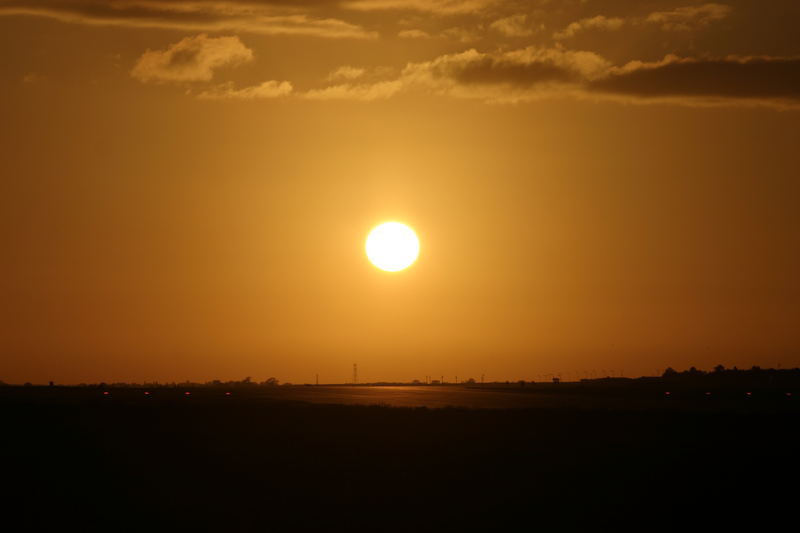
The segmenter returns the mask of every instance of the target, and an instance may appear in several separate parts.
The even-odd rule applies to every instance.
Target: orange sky
[[[674,366],[800,366],[800,222],[798,169],[800,86],[800,6],[795,2],[608,1],[374,0],[155,1],[0,0],[0,222],[0,380],[13,383],[276,378],[291,382],[344,382],[357,361],[361,381],[424,379],[425,375],[535,380],[553,372],[572,378],[596,370],[635,376]],[[391,276],[369,265],[362,248],[369,229],[385,220],[402,220],[417,230],[423,250],[411,269]]]

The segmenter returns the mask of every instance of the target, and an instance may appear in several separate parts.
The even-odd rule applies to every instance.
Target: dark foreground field
[[[216,389],[167,390],[112,389],[107,396],[98,389],[7,387],[0,389],[4,497],[1,519],[8,524],[20,521],[11,531],[105,530],[110,531],[471,531],[610,531],[723,530],[745,525],[758,532],[794,529],[798,475],[798,398],[775,389],[712,391],[679,388],[667,397],[658,385],[636,389],[582,388],[489,388],[483,391],[431,390],[429,399],[417,403],[440,405],[443,393],[453,405],[477,401],[505,408],[438,408],[327,404],[332,400],[402,405],[392,397],[424,398],[424,390],[318,390],[280,388],[272,391],[235,391],[229,396]],[[526,408],[507,408],[511,397]],[[474,394],[499,395],[478,400]]]

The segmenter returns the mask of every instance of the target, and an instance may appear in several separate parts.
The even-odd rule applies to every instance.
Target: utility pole
[[[319,383],[319,376],[320,375],[316,374],[316,384],[318,387]]]
[[[357,384],[357,365],[355,362],[353,365],[353,384]]]

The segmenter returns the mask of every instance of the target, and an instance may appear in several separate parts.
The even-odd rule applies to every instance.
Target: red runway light
[[[183,394],[187,395],[191,395],[191,392],[187,391]]]
[[[748,396],[752,396],[752,392],[746,392],[747,397]]]
[[[225,392],[225,395],[230,396],[231,394],[231,392]]]
[[[665,392],[665,395],[668,396],[672,393],[671,392],[667,392],[669,391]]]
[[[107,391],[105,391],[104,390],[103,395],[108,395],[111,394]]]
[[[145,391],[144,394],[144,395],[148,396],[146,395],[150,395],[150,392],[149,391]]]

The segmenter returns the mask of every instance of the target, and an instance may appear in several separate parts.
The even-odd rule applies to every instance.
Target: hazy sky
[[[796,0],[707,2],[658,1],[340,0],[183,1],[171,0],[0,0],[0,381],[67,382],[276,378],[293,382],[343,382],[357,361],[361,380],[408,380],[429,375],[451,378],[530,379],[557,372],[570,379],[592,370],[638,376],[673,366],[800,366],[800,171],[800,4]],[[421,258],[407,271],[390,275],[370,265],[362,248],[369,229],[386,220],[401,220],[418,231]]]

